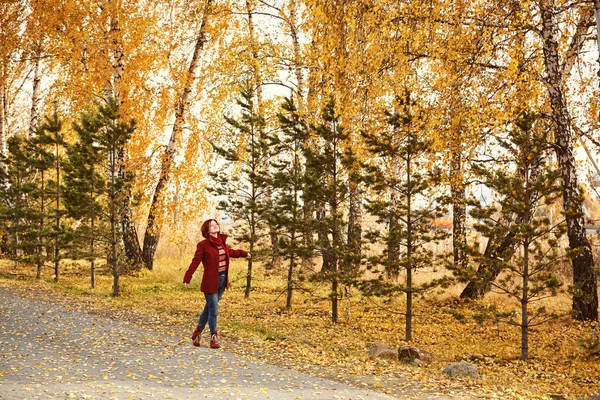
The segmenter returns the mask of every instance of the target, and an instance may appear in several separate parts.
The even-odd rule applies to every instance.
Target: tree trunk
[[[246,285],[244,297],[248,299],[251,291],[252,272],[253,262],[252,258],[251,257],[247,262],[247,268]],[[249,250],[250,254],[252,254],[254,249],[254,242],[251,242],[250,245]]]
[[[523,282],[521,304],[521,360],[525,361],[528,360],[528,314],[527,316],[528,308],[528,300],[529,292],[528,288],[529,284],[529,244],[525,243],[523,251]]]
[[[59,262],[60,240],[60,170],[59,147],[58,143],[55,145],[56,149],[56,211],[55,229],[56,231],[55,236],[53,262],[54,260],[55,278],[55,282],[58,282],[59,278]]]
[[[36,279],[40,279],[43,265],[43,261],[42,254],[43,253],[42,234],[44,226],[45,206],[45,174],[42,169],[40,176],[41,182],[41,189],[40,198],[41,210],[40,225],[38,233],[37,265]]]
[[[15,242],[14,257],[14,265],[15,273],[18,268],[19,261],[19,256],[20,254],[18,246],[19,246],[20,240],[18,229],[15,233],[14,238]]]
[[[342,247],[341,227],[338,218],[338,205],[337,182],[338,180],[336,167],[334,165],[333,183],[334,187],[333,192],[334,204],[331,205],[331,213],[333,217],[332,226],[332,248],[333,252],[332,257],[332,269],[331,280],[332,284],[331,289],[332,319],[332,323],[337,323],[339,319],[338,302],[338,292],[340,269],[340,259],[339,255]],[[334,144],[334,155],[336,151],[336,148]]]
[[[530,260],[529,254],[531,242],[531,233],[525,233],[525,237],[523,241],[523,259],[522,282],[521,305],[521,360],[526,361],[528,358],[528,338],[529,318],[528,314],[529,296],[530,272],[529,264]],[[531,211],[535,211],[535,206],[537,202],[531,200],[537,197],[537,193],[531,193],[530,187],[530,183],[534,181],[537,177],[531,177],[534,179],[528,179],[528,171],[524,168],[522,175],[523,180],[525,184],[525,201],[526,207],[523,219],[529,223],[533,215]]]
[[[489,264],[484,261],[479,264],[475,278],[470,281],[461,293],[460,298],[473,300],[483,298],[491,289],[491,285],[502,271],[501,265],[498,263]],[[510,231],[501,238],[493,236],[489,238],[484,254],[484,260],[488,259],[492,259],[496,260],[500,258],[507,263],[515,253],[515,233]],[[532,165],[530,177],[530,181],[535,181],[544,167],[544,161],[541,157]],[[530,222],[522,215],[518,215],[514,224],[519,225]],[[537,206],[537,202],[533,202],[527,214],[528,216],[533,215],[533,212]],[[537,198],[537,193],[533,193],[530,198]],[[513,216],[508,216],[504,218],[510,220]]]
[[[288,272],[287,284],[288,284],[287,290],[286,309],[291,309],[294,278],[294,269],[298,248],[297,233],[295,225],[299,219],[299,192],[297,184],[297,177],[300,175],[299,170],[299,145],[294,145],[295,149],[293,167],[293,171],[292,173],[294,182],[293,191],[292,216],[293,225],[290,234],[290,244],[292,251],[290,254],[290,262]]]
[[[268,222],[269,236],[271,244],[271,259],[270,263],[274,269],[279,266],[281,262],[281,255],[279,250],[278,235],[276,228],[273,224],[269,223]],[[268,189],[266,194],[270,199],[272,196],[272,194]]]
[[[397,215],[398,200],[395,192],[392,188],[392,192],[390,198],[390,213],[388,221],[388,235],[386,269],[386,274],[387,278],[397,283],[399,276],[399,270],[398,263],[400,255],[400,251],[398,233],[399,228],[400,228]]]
[[[263,93],[262,88],[263,82],[261,68],[262,63],[260,59],[256,44],[255,27],[253,20],[253,11],[254,5],[252,0],[246,0],[245,4],[248,21],[248,31],[252,56],[252,68],[254,79],[254,90],[256,98],[257,109],[256,113],[260,116],[262,116],[263,110]],[[280,263],[279,239],[277,229],[269,219],[267,221],[271,246],[271,265],[276,268]],[[271,188],[267,185],[265,189],[265,198],[272,199],[273,195]]]
[[[413,250],[412,233],[412,214],[411,163],[411,158],[409,154],[406,160],[406,187],[408,188],[407,199],[407,215],[406,220],[407,238],[406,255],[407,259],[406,274],[406,313],[405,336],[406,341],[408,342],[412,341],[412,315],[413,317],[412,308],[413,293],[412,286],[412,274],[413,270],[412,259]]]
[[[90,254],[91,284],[91,288],[94,289],[96,285],[95,284],[95,259],[94,244],[95,235],[94,226],[95,218],[92,216],[90,220],[91,233],[90,244]]]
[[[340,263],[343,259],[339,260],[342,248],[342,221],[340,221],[338,212],[340,207],[338,188],[338,184],[340,177],[337,161],[333,160],[333,169],[331,177],[332,194],[329,203],[332,220],[332,240],[333,260],[331,300],[332,302],[332,322],[337,323],[339,318],[338,307],[338,286],[339,276],[342,271],[340,271]],[[337,154],[339,141],[333,140],[333,145],[332,154]],[[338,128],[337,124],[334,122],[331,127],[332,131],[334,135]]]
[[[111,81],[112,95],[120,104],[122,100],[120,90],[120,83],[123,73],[123,60],[124,56],[119,21],[119,13],[118,11],[111,14],[110,29],[110,39],[112,43],[112,68]],[[119,148],[119,152],[123,151]]]
[[[117,156],[117,150],[113,148],[109,153],[110,161],[109,159],[110,166],[109,170],[110,176],[109,198],[111,235],[110,238],[110,262],[113,278],[113,296],[118,297],[120,293],[119,280],[119,275],[117,251],[117,217],[116,192]]]
[[[319,226],[317,233],[319,244],[322,250],[322,266],[321,271],[328,271],[328,272],[333,270],[333,256],[328,250],[331,246],[329,238],[326,230],[321,226]],[[320,221],[325,220],[325,211],[321,209],[316,211],[316,219]]]
[[[594,270],[594,261],[591,246],[586,236],[584,225],[584,214],[582,208],[582,200],[577,178],[575,161],[574,159],[571,127],[564,95],[563,78],[561,72],[558,49],[558,25],[555,19],[556,11],[546,0],[542,0],[540,4],[542,23],[543,46],[544,64],[547,77],[545,81],[549,94],[552,110],[552,119],[554,127],[555,149],[558,163],[561,170],[563,203],[567,225],[567,234],[571,251],[571,258],[573,266],[573,282],[575,289],[573,296],[572,312],[575,319],[580,320],[598,320],[598,304],[597,279]]]
[[[207,40],[205,31],[209,13],[208,12],[213,0],[207,0],[198,35],[196,41],[193,55],[188,70],[183,91],[175,106],[175,119],[170,139],[162,157],[159,178],[153,194],[149,210],[145,235],[143,245],[143,258],[146,268],[151,270],[153,267],[154,256],[160,239],[160,228],[157,224],[157,220],[163,200],[163,191],[167,188],[173,163],[173,160],[181,131],[182,131],[186,115],[189,110],[193,84],[196,79],[196,73],[200,60],[200,55]]]
[[[105,82],[104,89],[105,101],[107,101],[112,97],[120,104],[122,100],[120,96],[119,85],[123,72],[123,55],[122,36],[120,31],[119,16],[120,10],[118,9],[120,3],[110,0],[101,0],[98,5],[102,13],[106,13],[108,21],[105,34],[106,46],[105,53],[108,57],[107,68],[110,68],[110,75]]]
[[[314,223],[315,216],[314,215],[314,201],[305,198],[302,207],[303,219],[304,223],[303,236],[303,243],[308,250],[313,248],[314,237],[313,239],[314,232],[312,227]],[[305,270],[312,270],[313,264],[312,255],[308,255],[313,253],[308,251],[306,256],[302,258],[302,268]]]
[[[292,39],[294,58],[293,62],[295,75],[297,80],[296,87],[296,93],[298,105],[302,116],[306,110],[304,109],[304,81],[301,58],[302,58],[297,29],[297,5],[296,0],[290,0],[290,31]]]
[[[500,266],[496,264],[489,264],[485,262],[481,262],[478,267],[475,279],[470,280],[467,285],[460,294],[460,298],[473,300],[482,298],[490,291],[492,281],[493,283],[502,270]],[[489,238],[484,255],[488,258],[496,259],[501,258],[506,261],[510,259],[514,253],[515,240],[515,234],[511,231],[504,236],[499,244],[494,242],[499,238]]]
[[[7,127],[5,122],[6,120],[6,96],[4,83],[0,82],[0,155],[6,155],[7,151]],[[3,162],[0,162],[0,165],[3,166]],[[0,76],[0,79],[3,79],[3,76]]]
[[[387,259],[386,272],[387,278],[395,282],[398,282],[400,271],[399,261],[400,257],[400,242],[399,233],[400,225],[398,215],[399,200],[397,188],[390,188],[390,201],[388,225],[388,234],[389,236],[387,246]],[[401,175],[401,162],[397,154],[392,161],[391,159],[391,173],[396,176]],[[394,146],[398,145],[396,137],[393,141]]]
[[[245,4],[248,21],[248,27],[251,51],[252,55],[252,69],[254,77],[254,83],[255,87],[253,88],[256,94],[257,102],[258,114],[261,115],[262,111],[262,76],[260,68],[260,62],[257,48],[256,47],[256,43],[253,19],[253,0],[246,0]]]
[[[306,117],[306,103],[307,105],[306,95],[304,92],[304,76],[302,70],[302,51],[300,47],[300,42],[298,38],[298,5],[296,0],[290,0],[290,34],[292,38],[292,43],[294,50],[294,72],[296,76],[296,101],[298,105],[298,111],[302,119]],[[313,231],[311,227],[314,216],[314,202],[310,199],[304,199],[302,209],[305,229],[302,233],[304,246],[311,248],[313,241]],[[308,257],[302,257],[302,268],[307,269],[311,269],[312,265],[312,259],[309,255]],[[309,146],[309,142],[302,143],[302,147]],[[304,174],[310,173],[306,168]]]
[[[41,44],[38,44],[36,49],[34,71],[32,86],[32,100],[30,114],[30,118],[29,129],[27,135],[27,139],[29,139],[34,135],[39,123],[40,93],[41,67],[42,59],[42,51]]]
[[[463,179],[462,162],[462,156],[459,149],[453,150],[451,165],[451,186],[453,213],[453,258],[455,267],[461,269],[466,268],[468,260],[465,249],[467,244],[466,231],[466,216],[465,187]]]
[[[332,282],[331,293],[332,315],[332,321],[333,323],[337,323],[339,319],[338,304],[338,279],[333,277]]]
[[[599,69],[597,74],[599,78],[600,76],[600,0],[594,0],[594,12],[596,23],[597,48],[599,52],[598,55],[598,59]],[[600,120],[600,115],[598,117]]]
[[[102,11],[106,10],[110,13],[109,17],[107,45],[107,50],[111,71],[110,77],[106,83],[104,89],[106,102],[112,97],[120,104],[122,103],[120,88],[120,83],[123,73],[123,60],[124,56],[119,19],[119,11],[111,9],[113,0],[107,0],[100,5]],[[143,257],[136,229],[131,217],[132,213],[131,194],[128,194],[123,201],[120,218],[121,231],[125,254],[130,264],[137,268],[143,265]],[[123,162],[117,162],[118,166],[118,174],[121,178],[125,176],[125,167]],[[117,161],[125,159],[125,150],[121,148],[117,150]]]
[[[337,273],[336,258],[334,254],[335,250],[332,245],[327,232],[327,227],[323,227],[322,223],[320,223],[317,233],[319,242],[319,247],[321,248],[322,262],[321,272],[324,272],[326,276],[331,276],[331,280],[332,284],[330,293],[332,309],[332,322],[337,322],[338,315],[337,314],[337,289],[338,285],[336,275]],[[321,209],[317,211],[317,219],[321,221],[325,219],[325,210]]]
[[[349,207],[347,241],[348,259],[345,266],[349,269],[345,272],[352,274],[360,269],[361,255],[362,227],[362,194],[359,182],[350,178]]]
[[[136,228],[131,216],[132,210],[131,203],[130,205],[131,193],[124,200],[122,212],[120,219],[123,237],[124,251],[128,261],[133,265],[134,269],[139,269],[144,263],[142,249],[139,242]]]
[[[286,309],[290,311],[292,303],[293,283],[293,270],[295,260],[293,252],[290,257],[288,270],[287,281],[287,292],[286,305]],[[295,239],[294,236],[294,232],[292,232],[292,244]]]

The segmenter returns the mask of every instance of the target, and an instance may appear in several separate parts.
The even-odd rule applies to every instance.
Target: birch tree
[[[151,199],[143,245],[143,258],[146,266],[149,270],[153,268],[154,257],[160,237],[160,227],[157,223],[157,219],[159,215],[161,204],[164,200],[163,196],[171,176],[171,172],[173,165],[173,159],[179,142],[185,119],[189,111],[193,87],[201,60],[201,56],[207,41],[206,32],[206,27],[211,16],[211,7],[214,0],[207,0],[202,11],[202,19],[198,30],[192,55],[181,92],[180,96],[175,105],[175,119],[168,143],[161,157],[159,178],[154,189],[153,194]]]
[[[554,149],[561,172],[563,207],[565,213],[571,260],[573,267],[573,282],[574,288],[572,310],[574,318],[581,320],[598,320],[598,303],[597,282],[591,245],[586,236],[582,206],[582,196],[579,186],[573,148],[573,133],[567,103],[564,72],[566,64],[561,59],[559,44],[559,18],[560,13],[556,2],[552,0],[542,0],[537,3],[541,17],[541,37],[543,44],[543,57],[546,76],[545,82],[551,106],[551,117],[554,129]],[[585,21],[591,11],[585,5],[580,11],[580,18]]]

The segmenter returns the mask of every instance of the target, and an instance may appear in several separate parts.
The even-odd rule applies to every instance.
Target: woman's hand
[[[248,259],[251,259],[251,254],[249,253],[246,254],[248,255],[244,258]]]

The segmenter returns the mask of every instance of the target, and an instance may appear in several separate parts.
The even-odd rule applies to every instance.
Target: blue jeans
[[[224,292],[226,284],[226,275],[220,275],[218,279],[218,293],[204,293],[205,298],[206,302],[205,306],[200,316],[198,324],[198,329],[204,330],[208,321],[209,328],[211,333],[217,332],[218,303],[222,296]]]

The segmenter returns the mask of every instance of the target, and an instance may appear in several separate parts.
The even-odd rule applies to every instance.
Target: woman
[[[229,249],[226,244],[227,235],[220,234],[220,227],[217,221],[213,219],[209,219],[202,224],[201,231],[202,235],[205,239],[199,242],[194,256],[190,265],[184,276],[184,285],[188,287],[194,273],[202,261],[204,268],[201,285],[201,290],[204,294],[206,303],[199,319],[198,324],[192,335],[193,346],[200,346],[201,334],[208,322],[211,334],[210,343],[210,348],[220,348],[218,337],[217,326],[218,303],[222,296],[225,289],[229,287],[228,270],[230,258],[237,258],[244,257],[249,259],[251,255],[245,251]]]

